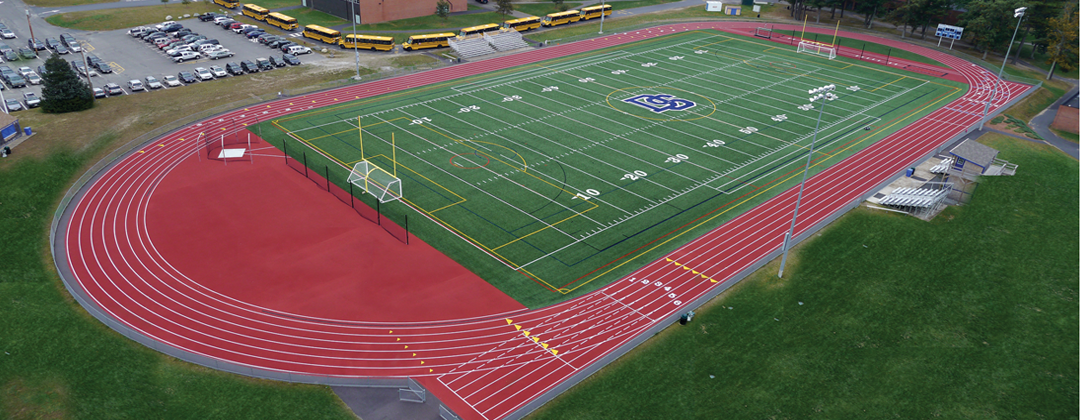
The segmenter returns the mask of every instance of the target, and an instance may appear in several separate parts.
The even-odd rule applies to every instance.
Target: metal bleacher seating
[[[491,33],[485,33],[484,37],[490,45],[499,51],[507,51],[516,49],[529,47],[530,45],[523,40],[523,38],[519,32],[515,30],[510,30]]]
[[[490,45],[486,39],[486,37],[478,37],[462,40],[450,40],[449,43],[451,47],[460,58],[470,58],[484,55],[494,53],[496,52]]]

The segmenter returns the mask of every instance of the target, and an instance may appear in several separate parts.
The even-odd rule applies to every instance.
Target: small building
[[[979,176],[1014,175],[1017,165],[1008,162],[997,158],[998,151],[975,141],[967,138],[948,153],[953,156],[952,166],[948,175],[956,175],[964,179],[975,181]]]
[[[20,135],[21,131],[18,118],[6,113],[0,113],[0,144],[5,144]]]
[[[339,17],[351,22],[362,23],[375,23],[424,16],[435,15],[437,0],[417,0],[401,1],[379,0],[300,0],[301,5]],[[467,0],[447,0],[450,4],[450,13],[467,11],[468,7]]]

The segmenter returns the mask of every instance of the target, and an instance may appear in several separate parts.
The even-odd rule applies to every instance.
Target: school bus
[[[394,47],[394,41],[393,37],[377,36],[365,35],[347,34],[342,37],[338,44],[344,49],[368,49],[374,51],[391,51]]]
[[[472,35],[486,33],[484,32],[496,31],[500,28],[500,24],[491,23],[482,25],[464,28],[459,32],[459,37],[466,37]]]
[[[550,27],[577,22],[581,19],[580,10],[570,10],[564,12],[552,13],[545,16],[541,22],[543,26]]]
[[[298,28],[298,23],[296,19],[286,15],[276,12],[272,12],[267,15],[265,21],[269,24],[288,31],[294,30]]]
[[[580,16],[581,20],[589,20],[594,18],[598,18],[602,16],[610,16],[612,12],[612,7],[609,3],[604,5],[599,5],[595,6],[583,7],[580,11]]]
[[[456,35],[452,33],[440,33],[436,34],[430,34],[410,36],[408,40],[402,44],[402,48],[407,51],[430,48],[449,47],[449,42],[447,41],[455,37]]]
[[[214,0],[214,3],[223,7],[230,9],[234,9],[238,7],[239,6],[239,2],[234,0]]]
[[[243,7],[242,14],[252,18],[259,21],[265,21],[266,17],[268,14],[268,9],[263,8],[255,4],[244,4]]]
[[[330,44],[338,44],[341,36],[340,32],[336,30],[330,29],[317,25],[305,25],[302,35],[307,38],[318,40]]]
[[[532,16],[532,17],[504,21],[501,28],[508,29],[514,29],[520,32],[538,28],[541,26],[541,17]]]

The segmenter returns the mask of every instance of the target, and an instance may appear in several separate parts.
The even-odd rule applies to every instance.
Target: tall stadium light
[[[605,13],[605,7],[606,5],[604,0],[602,0],[602,2],[600,28],[599,34],[603,34],[603,26]]]
[[[356,25],[355,4],[357,0],[351,0],[350,3],[350,8],[353,31],[352,31],[354,36],[353,41],[355,55],[356,67],[356,79],[357,81],[361,80],[360,71],[360,60],[356,40]]]
[[[994,82],[994,87],[985,107],[979,123],[979,129],[980,131],[983,127],[988,114],[989,108],[996,95],[1003,71],[1006,63],[1011,52],[1011,48],[1018,30],[1021,25],[1023,17],[1027,8],[1025,7],[1021,7],[1014,10],[1014,18],[1020,18],[1015,29],[1004,59],[998,74]]]
[[[809,99],[811,103],[820,102],[819,116],[815,128],[806,163],[793,215],[791,226],[789,230],[785,235],[782,247],[783,249],[783,254],[778,276],[782,278],[790,243],[793,238],[798,212],[801,202],[801,200],[813,155],[814,148],[820,125],[823,113],[825,102],[832,101],[839,97],[831,92],[836,88],[835,83],[817,88],[808,90],[808,94],[812,95]]]

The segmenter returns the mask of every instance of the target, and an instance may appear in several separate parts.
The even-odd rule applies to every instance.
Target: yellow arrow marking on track
[[[508,324],[512,324],[514,322],[511,319],[507,318],[506,320]]]

